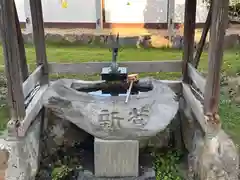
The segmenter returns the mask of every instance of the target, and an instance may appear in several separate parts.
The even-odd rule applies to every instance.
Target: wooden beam
[[[193,62],[194,45],[195,29],[196,10],[197,0],[186,0],[185,2],[185,6],[184,25],[184,42],[183,61],[183,65],[182,69],[183,75],[183,81],[189,83],[188,72],[187,74],[188,66],[188,62]]]
[[[31,33],[33,33],[32,22],[31,14],[30,5],[30,0],[24,0],[24,9],[26,20],[25,27],[26,25],[25,32],[27,33],[33,34]]]
[[[26,57],[25,51],[24,42],[22,34],[19,20],[17,11],[15,3],[14,4],[15,21],[16,25],[17,35],[19,47],[19,53],[20,57],[19,61],[21,72],[22,82],[23,82],[28,78],[29,74],[27,62]]]
[[[207,115],[213,115],[218,113],[218,108],[220,92],[220,72],[222,63],[223,55],[223,48],[225,32],[226,29],[228,24],[228,8],[229,0],[213,0],[212,20],[211,24],[210,35],[209,52],[208,61],[208,73],[205,91],[204,98],[204,110]]]
[[[23,91],[24,97],[25,99],[34,88],[39,81],[40,83],[40,80],[42,76],[42,65],[38,66],[28,78],[25,82],[24,80],[23,87]]]
[[[24,137],[28,129],[32,123],[36,118],[39,113],[43,107],[42,100],[43,93],[45,92],[48,87],[48,85],[43,85],[36,94],[28,106],[26,110],[26,115],[23,121],[20,122],[20,125],[18,129],[18,136],[20,137]]]
[[[167,23],[168,21],[168,29],[169,41],[172,41],[172,39],[174,35],[174,18],[175,12],[174,14],[175,10],[174,12],[175,6],[175,0],[168,0],[168,9],[167,13],[168,12],[167,16],[168,18]]]
[[[19,52],[18,36],[16,28],[15,20],[14,1],[12,0],[1,0],[0,2],[1,12],[0,10],[1,23],[0,28],[1,26],[1,34],[3,50],[5,63],[5,71],[7,79],[8,93],[8,100],[11,111],[11,120],[12,118],[11,125],[14,129],[15,128],[17,121],[21,121],[24,117],[25,115],[24,100],[21,81],[22,83],[20,69],[18,61],[20,59]]]
[[[204,132],[207,132],[208,128],[207,122],[204,115],[203,108],[203,107],[200,101],[197,100],[191,91],[190,86],[184,83],[182,84],[183,90],[183,96],[186,102],[191,109],[194,115],[202,128]]]
[[[42,65],[43,65],[43,77],[40,83],[43,84],[47,84],[49,83],[48,76],[48,67],[46,51],[45,38],[44,28],[43,17],[41,0],[30,0],[30,5],[32,21],[33,31],[33,36],[36,53],[37,66]]]
[[[199,88],[199,90],[202,91],[200,92],[204,94],[205,89],[206,81],[202,75],[189,63],[188,64],[188,74],[190,78],[197,88]]]
[[[44,25],[43,18],[42,5],[41,0],[29,0],[30,7],[31,13],[31,20],[33,32],[33,38],[35,47],[36,55],[37,66],[43,65],[42,66],[42,75],[40,81],[41,88],[40,89],[38,96],[36,95],[32,101],[28,106],[26,112],[26,116],[19,130],[19,134],[21,135],[25,135],[26,131],[38,114],[42,117],[43,120],[45,115],[45,113],[43,109],[40,114],[39,113],[42,108],[41,100],[41,96],[43,96],[39,93],[43,93],[47,87],[49,83],[48,70],[48,66],[45,41]]]
[[[210,28],[211,23],[212,11],[212,1],[210,1],[211,3],[210,2],[210,7],[206,21],[202,32],[201,38],[198,44],[195,56],[193,61],[193,65],[196,69],[198,67],[200,60],[201,55],[203,51],[207,36],[208,33]]]
[[[123,62],[119,63],[119,66],[126,67],[127,67],[129,73],[130,72],[134,72],[138,73],[145,72],[181,72],[181,69],[182,61],[178,60],[172,60],[170,61],[149,61],[129,62]],[[75,64],[65,63],[49,63],[49,72],[52,73],[57,73],[76,74],[89,74],[100,73],[103,67],[107,67],[111,64],[108,62],[88,62],[86,63],[79,63]]]
[[[103,28],[103,7],[102,0],[95,0],[96,17],[96,29],[98,30],[102,30]]]
[[[106,22],[106,18],[105,5],[105,0],[101,0],[102,8],[102,18],[103,22],[102,20],[103,24]]]

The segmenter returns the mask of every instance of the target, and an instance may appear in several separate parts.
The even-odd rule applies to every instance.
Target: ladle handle
[[[132,79],[127,93],[127,94],[126,98],[125,103],[128,103],[129,97],[130,96],[133,84],[134,81]]]

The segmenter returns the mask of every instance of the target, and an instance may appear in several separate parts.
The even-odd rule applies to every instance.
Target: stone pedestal
[[[102,177],[137,177],[139,174],[139,142],[136,140],[104,140],[96,138],[95,137],[94,144],[94,158],[95,176]]]

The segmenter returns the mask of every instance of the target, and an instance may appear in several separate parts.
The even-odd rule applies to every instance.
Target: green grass
[[[47,48],[48,62],[63,62],[67,63],[86,62],[93,61],[97,62],[110,61],[111,59],[111,54],[107,48],[90,47],[78,46],[58,46],[49,45]],[[164,49],[144,49],[126,48],[128,49],[123,49],[123,51],[119,53],[119,61],[141,61],[162,60],[177,60],[182,58],[182,52],[178,50]],[[240,62],[239,64],[240,59],[239,50],[235,49],[236,50],[230,50],[225,52],[224,55],[223,71],[229,74],[234,74],[240,71]],[[35,65],[35,52],[34,48],[30,46],[26,46],[26,51],[28,62],[32,70]],[[206,71],[208,65],[207,62],[207,53],[205,52],[202,56],[200,66],[200,70]],[[4,60],[3,59],[2,49],[1,47],[0,56],[0,65],[3,65]]]
[[[66,46],[62,45],[60,46],[48,45],[47,48],[48,62],[69,63],[83,62],[96,61],[100,62],[105,61],[111,61],[111,54],[107,48],[92,47],[76,46]],[[182,52],[178,50],[162,49],[140,49],[126,48],[128,49],[123,49],[123,51],[119,53],[119,61],[141,61],[164,60],[177,60],[182,58]],[[239,108],[231,104],[232,105],[221,103],[220,109],[223,122],[224,126],[231,135],[236,136],[239,130],[240,132],[240,121],[239,119],[240,115]],[[222,73],[229,75],[235,75],[240,72],[240,57],[238,49],[233,49],[224,52],[224,60],[222,69]],[[175,79],[180,77],[182,75],[179,73],[145,73],[140,76],[154,76],[155,78],[166,79]],[[34,48],[30,46],[26,46],[26,53],[29,65],[31,70],[33,70],[35,66],[35,52]],[[0,129],[4,128],[7,120],[8,114],[6,111],[7,107],[2,107],[4,108],[0,108],[0,119],[1,117]],[[208,65],[208,57],[206,52],[204,52],[201,59],[199,67],[200,71],[206,72]],[[2,48],[0,48],[0,65],[0,69],[2,72],[4,68]],[[89,79],[95,79],[100,77],[94,76],[89,76],[85,75],[80,78]]]
[[[178,165],[179,165],[181,161],[182,153],[174,150],[169,150],[168,148],[167,152],[153,152],[154,158],[155,159],[153,165],[154,163],[154,167],[156,174],[156,180],[182,180],[185,178],[183,178],[181,173],[179,170]]]
[[[1,132],[5,130],[7,123],[7,122],[9,118],[9,114],[7,106],[2,106],[4,107],[0,107],[0,134],[1,136]]]
[[[236,103],[231,102],[227,96],[223,94],[221,97],[219,109],[219,112],[224,130],[232,137],[235,143],[239,146],[240,144],[240,138],[239,134],[240,130],[240,106],[235,104]]]
[[[111,53],[106,48],[102,48],[76,47],[78,46],[70,47],[63,47],[51,46],[47,48],[47,52],[48,58],[50,62],[67,62],[72,63],[77,62],[100,61],[111,61]],[[146,50],[142,49],[134,49],[131,48],[127,49],[123,49],[123,51],[119,53],[119,61],[140,61],[163,60],[176,60],[182,58],[182,52],[178,50],[162,49],[150,49]],[[223,70],[231,74],[240,71],[240,62],[239,64],[240,59],[239,50],[225,51],[224,57]],[[34,58],[35,60],[35,53],[33,48],[27,48],[27,56],[29,60],[28,64],[35,64]],[[201,70],[207,70],[207,53],[203,53],[202,58],[200,65]]]

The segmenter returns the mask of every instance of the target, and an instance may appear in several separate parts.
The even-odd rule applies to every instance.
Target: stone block
[[[46,42],[55,43],[59,43],[64,42],[64,37],[63,36],[59,34],[47,33],[45,36],[45,38]]]
[[[139,173],[139,142],[136,140],[104,140],[96,138],[95,137],[94,144],[94,160],[95,172],[95,176],[102,177],[137,177]]]

